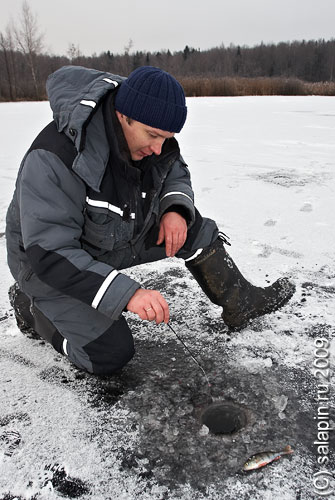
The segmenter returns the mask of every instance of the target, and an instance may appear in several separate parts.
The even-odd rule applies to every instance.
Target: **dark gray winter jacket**
[[[155,235],[161,215],[172,206],[182,207],[191,226],[194,219],[193,194],[187,167],[182,159],[175,139],[166,140],[161,155],[148,157],[134,165],[127,154],[113,108],[114,96],[124,79],[118,76],[84,68],[68,66],[60,69],[48,78],[47,88],[54,119],[38,136],[25,156],[20,167],[14,195],[7,214],[7,227],[6,231],[9,268],[22,289],[32,297],[47,295],[50,290],[79,299],[114,319],[118,317],[140,284],[118,270],[131,266],[140,255],[151,234]]]

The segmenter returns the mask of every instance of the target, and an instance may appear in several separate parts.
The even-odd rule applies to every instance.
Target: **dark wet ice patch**
[[[128,412],[133,430],[138,432],[138,443],[136,447],[123,443],[115,450],[120,462],[120,469],[139,477],[154,480],[159,484],[164,485],[177,494],[186,482],[196,491],[205,492],[208,485],[238,473],[241,469],[245,460],[255,452],[270,448],[279,449],[286,443],[306,450],[306,433],[311,432],[314,424],[308,416],[304,407],[311,400],[310,387],[312,379],[302,381],[303,374],[298,371],[294,373],[271,366],[265,373],[251,374],[245,371],[242,366],[240,370],[225,369],[225,353],[204,353],[202,361],[211,378],[213,402],[209,406],[205,384],[202,375],[176,342],[170,341],[162,345],[139,341],[137,345],[138,356],[126,370],[135,382],[137,373],[141,373],[135,390],[125,391],[118,404]],[[204,432],[203,427],[226,425],[226,433]],[[231,410],[224,422],[217,420],[218,410],[223,407]],[[106,423],[113,435],[113,423],[107,416]],[[277,403],[282,400],[285,395],[285,408]],[[203,421],[207,409],[209,420]]]
[[[310,184],[319,184],[325,182],[333,175],[329,173],[311,174],[301,173],[295,170],[286,170],[280,170],[267,172],[259,174],[259,173],[250,175],[252,178],[273,184],[288,188],[293,187],[299,187],[304,186]]]

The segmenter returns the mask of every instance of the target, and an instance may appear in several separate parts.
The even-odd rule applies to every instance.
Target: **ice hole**
[[[201,422],[209,428],[209,431],[215,434],[232,434],[238,431],[247,424],[247,418],[244,409],[234,403],[228,402],[216,403],[211,405],[204,410],[201,416]]]

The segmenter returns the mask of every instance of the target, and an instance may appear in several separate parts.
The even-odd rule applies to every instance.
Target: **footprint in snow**
[[[268,227],[275,226],[277,223],[277,221],[272,219],[267,220],[264,224],[264,226],[270,226]]]
[[[50,464],[45,466],[43,473],[42,484],[42,488],[48,489],[55,490],[63,496],[71,498],[76,498],[81,496],[84,494],[89,492],[88,486],[80,479],[68,476],[68,475],[64,467],[59,464]]]
[[[0,437],[0,441],[3,448],[4,446],[4,455],[10,457],[11,457],[16,449],[19,445],[21,441],[21,436],[19,432],[14,430],[6,430]]]
[[[5,493],[0,500],[38,500],[38,498],[37,494],[29,498],[25,496],[24,498],[21,496],[13,495],[10,491],[9,493]]]
[[[23,412],[16,412],[18,413],[14,413],[6,415],[2,417],[0,417],[0,427],[4,427],[17,421],[19,422],[23,422],[25,425],[29,425],[31,423],[31,419],[29,415],[27,413]]]
[[[309,202],[305,202],[301,208],[300,207],[300,211],[305,212],[309,212],[313,211],[313,207],[311,203]]]

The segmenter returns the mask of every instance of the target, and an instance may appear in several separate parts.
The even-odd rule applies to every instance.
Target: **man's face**
[[[172,133],[151,127],[135,120],[130,120],[124,115],[117,111],[115,111],[122,127],[124,135],[126,139],[132,160],[137,161],[141,160],[145,157],[153,154],[160,155],[165,140],[174,137],[174,133]]]

